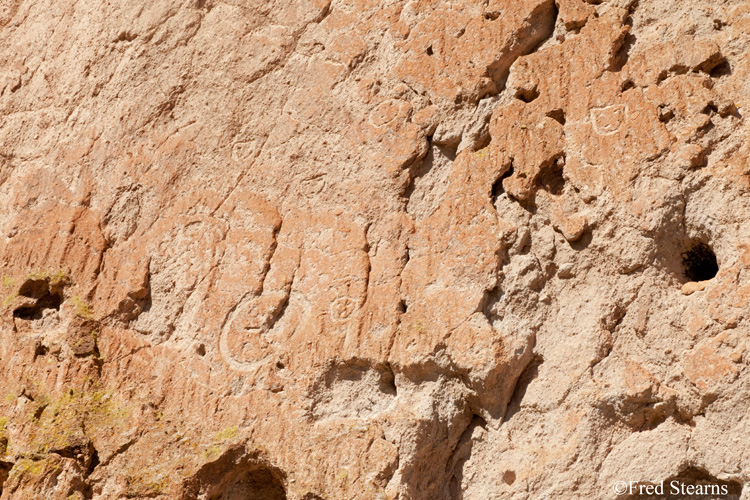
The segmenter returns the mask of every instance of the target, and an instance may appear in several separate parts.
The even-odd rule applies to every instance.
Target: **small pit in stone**
[[[529,103],[533,101],[539,97],[539,93],[538,88],[535,87],[531,88],[519,88],[516,93],[516,97],[524,102]]]
[[[713,78],[722,78],[720,77],[731,75],[732,71],[731,66],[728,60],[724,58],[714,67],[710,70],[709,75]]]
[[[556,109],[547,113],[547,116],[555,120],[559,123],[564,126],[566,122],[566,118],[565,113],[562,109]]]
[[[717,106],[712,103],[709,103],[709,104],[705,106],[703,110],[700,112],[702,113],[709,116],[716,114],[718,114],[718,110]]]
[[[715,254],[709,246],[703,242],[694,242],[689,250],[682,254],[682,262],[684,273],[687,279],[695,282],[706,281],[715,277],[719,270],[718,262]]]
[[[405,301],[404,300],[400,300],[397,306],[397,311],[402,314],[406,313],[407,309],[407,306]]]
[[[635,84],[632,79],[627,79],[623,84],[621,90],[623,92],[625,92],[634,88],[635,88]]]
[[[663,123],[669,123],[674,117],[674,111],[666,105],[660,105],[658,109],[659,115],[659,121]]]
[[[45,356],[49,351],[49,349],[45,346],[40,343],[36,346],[34,354],[34,359],[41,356]]]

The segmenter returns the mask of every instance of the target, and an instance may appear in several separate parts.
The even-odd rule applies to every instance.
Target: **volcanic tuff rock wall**
[[[750,109],[750,2],[735,0],[282,0],[96,1],[2,0],[0,15],[0,499],[99,499],[132,498],[310,500],[462,500],[612,497],[615,480],[723,484],[732,498],[750,498],[750,343],[750,143],[745,115]]]

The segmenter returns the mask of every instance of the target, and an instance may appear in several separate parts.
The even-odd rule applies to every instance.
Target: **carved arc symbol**
[[[318,176],[306,179],[300,182],[300,187],[301,191],[305,197],[312,198],[323,191],[326,186],[326,182],[325,175],[318,175]]]
[[[219,345],[221,355],[232,370],[240,372],[253,372],[259,368],[278,352],[280,346],[274,342],[274,336],[284,335],[295,329],[303,313],[298,302],[290,300],[292,284],[299,265],[300,249],[279,243],[269,262],[270,268],[264,279],[265,288],[259,297],[248,291],[239,301],[233,309],[229,311],[220,332]],[[239,345],[241,352],[236,352]]]
[[[383,126],[394,120],[399,114],[401,109],[401,105],[405,102],[393,99],[392,99],[384,102],[377,106],[370,115],[370,122],[377,127]]]
[[[257,156],[259,148],[258,140],[252,140],[248,141],[235,143],[232,149],[232,156],[234,160],[238,162],[249,161]]]
[[[618,132],[626,120],[627,108],[624,104],[618,104],[600,108],[591,109],[591,117],[592,125],[596,133],[600,135],[611,135]]]
[[[232,370],[246,373],[255,371],[259,368],[271,357],[272,353],[268,352],[264,349],[256,349],[256,353],[261,355],[254,360],[250,361],[241,359],[233,352],[229,342],[229,336],[234,336],[241,335],[247,341],[251,342],[259,340],[263,332],[260,328],[237,328],[238,316],[242,316],[244,311],[248,306],[253,307],[246,300],[242,300],[238,305],[235,311],[231,311],[226,319],[226,323],[222,328],[219,339],[219,346],[220,352],[224,360]]]

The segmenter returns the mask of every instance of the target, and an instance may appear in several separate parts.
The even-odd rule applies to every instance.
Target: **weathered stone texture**
[[[0,11],[0,499],[60,499],[479,500],[542,498],[614,498],[614,481],[724,483],[734,498],[750,498],[750,357],[750,139],[750,5],[747,1],[585,0],[222,0],[80,2],[3,0]]]

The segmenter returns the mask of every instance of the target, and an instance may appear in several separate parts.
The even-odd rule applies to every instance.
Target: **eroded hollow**
[[[258,500],[288,500],[285,488],[286,476],[284,472],[270,463],[260,459],[257,452],[248,453],[247,449],[241,445],[232,445],[215,460],[205,464],[193,475],[187,478],[183,484],[183,494],[180,498],[187,500],[245,500],[249,499]]]
[[[733,74],[732,73],[732,69],[730,64],[727,59],[723,58],[720,62],[709,71],[709,75],[713,78],[719,78]]]
[[[36,280],[30,279],[23,283],[19,290],[19,296],[36,299],[35,303],[17,308],[13,311],[14,317],[27,320],[37,320],[42,318],[44,310],[48,309],[59,310],[63,299],[61,290],[51,289],[49,281],[45,280]]]
[[[513,393],[507,407],[506,412],[504,417],[504,421],[509,421],[514,415],[520,411],[522,402],[529,386],[539,375],[539,367],[544,363],[544,357],[540,354],[535,354],[533,358],[519,376],[516,382]]]
[[[517,89],[516,94],[516,98],[526,103],[530,103],[539,97],[539,91],[535,86],[530,88],[521,88]]]
[[[550,166],[544,169],[537,180],[539,187],[554,195],[561,195],[565,186],[565,179],[563,174],[564,162],[564,157],[559,157]]]
[[[10,472],[13,466],[13,464],[9,462],[0,461],[0,494],[2,494],[5,481],[8,479]],[[0,438],[0,450],[4,450],[3,444],[7,445],[7,438],[4,444],[2,440],[6,438]]]
[[[397,394],[393,370],[386,364],[373,364],[363,360],[356,359],[331,365],[317,382],[312,386],[309,396],[312,401],[311,414],[317,420],[332,418],[369,418],[386,411],[392,404]]]
[[[220,493],[210,498],[213,500],[245,500],[249,499],[266,500],[287,500],[281,478],[272,469],[259,465],[248,468],[237,475]]]
[[[491,194],[493,205],[497,202],[497,200],[505,191],[503,184],[503,181],[507,178],[511,177],[514,173],[514,169],[512,161],[507,171],[500,176],[493,184],[491,191]]]
[[[564,126],[566,123],[566,116],[564,110],[560,109],[555,109],[549,112],[545,115],[555,120],[559,123]]]
[[[706,281],[715,277],[719,270],[718,262],[715,254],[709,246],[703,242],[694,242],[690,249],[683,253],[682,258],[682,263],[685,276],[691,281]]]

